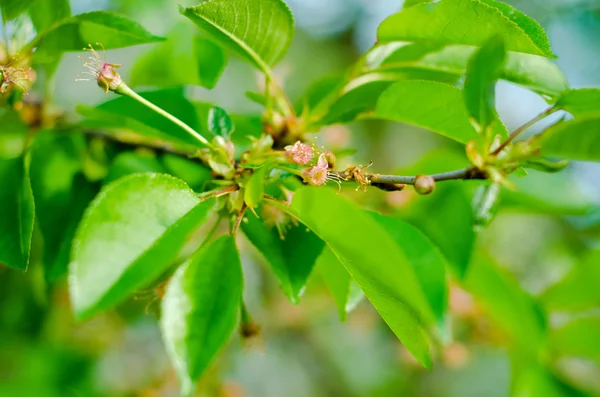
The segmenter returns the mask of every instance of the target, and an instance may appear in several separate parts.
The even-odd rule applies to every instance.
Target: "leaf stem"
[[[231,235],[235,236],[243,219],[245,212],[247,208],[247,204],[244,202],[240,210],[237,218],[233,226],[231,233]]]
[[[183,129],[204,145],[208,147],[212,147],[208,140],[201,135],[191,127],[176,117],[150,102],[135,92],[123,82],[122,82],[116,90],[114,90],[115,93],[129,97],[152,110],[171,121]]]
[[[490,155],[496,156],[513,141],[523,132],[535,124],[553,113],[557,110],[559,110],[554,107],[549,107],[544,111],[536,116],[532,119],[518,128],[510,134],[509,138],[505,141],[496,149]]]
[[[226,188],[203,193],[199,195],[200,201],[203,202],[212,198],[216,198],[236,191],[240,189],[238,185],[233,185]]]

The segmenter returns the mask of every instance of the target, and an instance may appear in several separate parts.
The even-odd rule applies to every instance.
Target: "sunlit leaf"
[[[281,206],[293,214],[316,234],[324,240],[352,276],[392,330],[421,364],[427,367],[431,366],[430,339],[427,330],[433,322],[433,315],[410,263],[402,253],[393,239],[376,221],[362,211],[359,207],[328,189],[302,188],[295,193],[291,208]]]
[[[35,59],[41,62],[49,61],[56,57],[60,52],[81,51],[90,44],[101,43],[104,48],[108,49],[121,48],[136,45],[155,42],[164,40],[163,38],[153,35],[135,21],[116,13],[105,11],[94,11],[62,19],[59,23],[53,24],[46,30],[38,35],[30,45],[37,48]]]
[[[35,0],[35,5],[29,8],[29,12],[32,22],[37,32],[43,32],[56,22],[71,16],[71,10],[69,0]]]
[[[582,89],[575,89],[565,92],[559,99],[555,105],[556,108],[564,110],[576,116],[582,116],[588,114],[600,114],[600,89],[592,88],[584,88]]]
[[[507,5],[500,6],[495,2],[488,0],[484,1],[474,0],[443,0],[432,4],[424,4],[408,8],[387,18],[380,26],[378,30],[378,40],[382,43],[394,41],[403,41],[416,42],[423,41],[438,42],[448,44],[462,44],[480,46],[487,40],[493,36],[498,35],[504,38],[507,46],[507,50],[528,53],[550,57],[554,57],[547,37],[537,22]]]
[[[412,266],[436,319],[440,325],[444,323],[446,314],[448,299],[448,292],[446,276],[446,272],[447,264],[446,260],[439,250],[420,230],[406,222],[401,220],[381,215],[376,213],[371,213],[374,218],[393,238],[400,249],[406,257]]]
[[[197,229],[206,219],[214,203],[210,200],[201,204],[196,194],[182,181],[164,174],[143,173],[130,175],[106,186],[88,208],[77,230],[73,245],[69,270],[71,296],[77,318],[82,319],[120,303],[138,289],[144,287],[154,280],[174,262],[183,247]]]
[[[205,2],[197,6],[185,8],[180,7],[180,12],[195,23],[202,30],[214,39],[264,72],[270,74],[269,66],[277,63],[286,53],[291,43],[294,33],[294,20],[291,12],[285,3],[281,0],[237,0],[233,1],[223,0],[214,0]]]
[[[551,156],[555,156],[568,159],[590,161],[600,161],[600,128],[600,113],[583,116],[569,121],[559,123],[546,130],[539,140],[541,149],[543,155]]]
[[[173,362],[181,383],[182,395],[192,396],[195,388],[194,384],[204,372],[216,355],[223,347],[231,336],[237,322],[242,295],[243,282],[241,264],[234,238],[228,234],[205,245],[192,255],[187,262],[178,269],[168,285],[162,304],[161,328],[163,339],[172,362]]]
[[[477,134],[470,122],[464,103],[461,90],[446,84],[428,81],[401,81],[389,87],[380,97],[377,103],[375,117],[416,125],[430,130],[462,143],[477,138]]]

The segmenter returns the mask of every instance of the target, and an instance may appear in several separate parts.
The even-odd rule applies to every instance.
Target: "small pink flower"
[[[90,76],[90,78],[80,78],[75,81],[85,81],[96,80],[97,84],[106,92],[111,91],[115,91],[121,85],[122,81],[120,75],[114,70],[122,65],[109,63],[106,62],[106,53],[102,58],[99,53],[90,45],[84,50],[89,50],[93,55],[82,65],[88,69],[88,71],[81,74]],[[100,42],[95,44],[101,46]]]
[[[312,185],[318,186],[322,185],[326,183],[328,178],[328,163],[325,154],[321,154],[318,159],[317,165],[307,169],[303,170],[303,177],[306,182]]]
[[[312,147],[308,145],[304,144],[298,141],[293,145],[285,146],[286,155],[289,160],[296,164],[305,165],[311,161],[314,156],[314,151]]]

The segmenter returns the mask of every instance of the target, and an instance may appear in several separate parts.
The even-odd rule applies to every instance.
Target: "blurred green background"
[[[248,307],[262,330],[259,337],[244,341],[237,335],[201,382],[202,396],[235,397],[339,397],[428,396],[435,397],[600,395],[600,168],[597,164],[575,163],[559,175],[531,174],[529,178],[515,181],[521,190],[503,193],[500,213],[487,229],[473,232],[470,203],[477,182],[446,182],[431,197],[418,197],[411,192],[346,192],[368,208],[407,219],[425,231],[456,263],[471,259],[473,270],[462,287],[452,282],[450,305],[453,341],[438,349],[434,370],[423,370],[408,354],[367,301],[361,301],[345,323],[339,322],[334,304],[316,268],[299,306],[290,305],[256,250],[240,235]],[[0,267],[0,397],[68,397],[165,397],[178,395],[177,382],[162,346],[156,320],[157,303],[152,291],[146,291],[117,310],[76,325],[71,315],[66,279],[47,285],[42,271],[39,238],[35,233],[31,268],[26,274]],[[346,70],[359,55],[373,45],[377,23],[401,7],[401,0],[287,0],[297,19],[298,30],[292,49],[276,71],[290,97],[297,101],[310,84],[323,76]],[[414,127],[372,121],[331,127],[319,134],[318,141],[330,148],[355,148],[359,151],[347,161],[364,164],[373,159],[377,172],[433,172],[449,170],[466,163],[464,154],[448,140]],[[600,87],[600,3],[596,0],[514,0],[509,2],[541,23],[547,31],[560,66],[573,87]],[[123,64],[122,76],[135,87],[160,86],[165,74],[177,74],[185,60],[196,28],[177,13],[177,4],[196,5],[192,0],[71,0],[73,14],[102,8],[127,14],[155,34],[181,38],[165,57],[154,59],[155,74],[141,76],[135,72],[151,45],[109,51],[109,61]],[[188,97],[217,104],[233,113],[255,115],[260,109],[245,97],[245,91],[256,90],[261,80],[252,68],[233,58],[215,90],[187,86]],[[82,65],[75,54],[64,55],[55,77],[52,104],[70,120],[77,120],[76,104],[95,105],[111,98],[91,84],[73,82]],[[539,96],[503,81],[498,86],[497,107],[505,124],[512,130],[544,109],[546,104]],[[529,358],[528,346],[538,343],[549,344],[543,357]],[[9,151],[12,140],[4,138],[2,150]]]

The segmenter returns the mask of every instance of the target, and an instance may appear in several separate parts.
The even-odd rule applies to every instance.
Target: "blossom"
[[[328,179],[328,163],[325,154],[321,154],[316,165],[307,169],[303,170],[303,177],[306,182],[312,185],[318,186],[322,185],[326,183]]]
[[[293,145],[285,146],[286,155],[288,159],[296,164],[302,165],[306,165],[311,161],[314,156],[314,151],[312,147],[308,145],[304,144],[298,141]]]
[[[18,87],[23,91],[26,92],[28,87],[35,77],[35,72],[30,68],[15,67],[7,65],[8,66],[0,66],[0,93],[5,93],[12,84]]]
[[[102,58],[100,55],[90,44],[88,48],[83,49],[92,52],[92,56],[88,57],[86,62],[82,65],[87,68],[88,72],[84,72],[80,75],[86,75],[91,77],[89,78],[80,78],[75,81],[87,81],[96,80],[98,85],[106,92],[110,91],[114,91],[118,89],[122,82],[120,75],[114,70],[122,65],[109,63],[106,62],[106,53]],[[101,47],[103,46],[99,43],[95,43]]]

